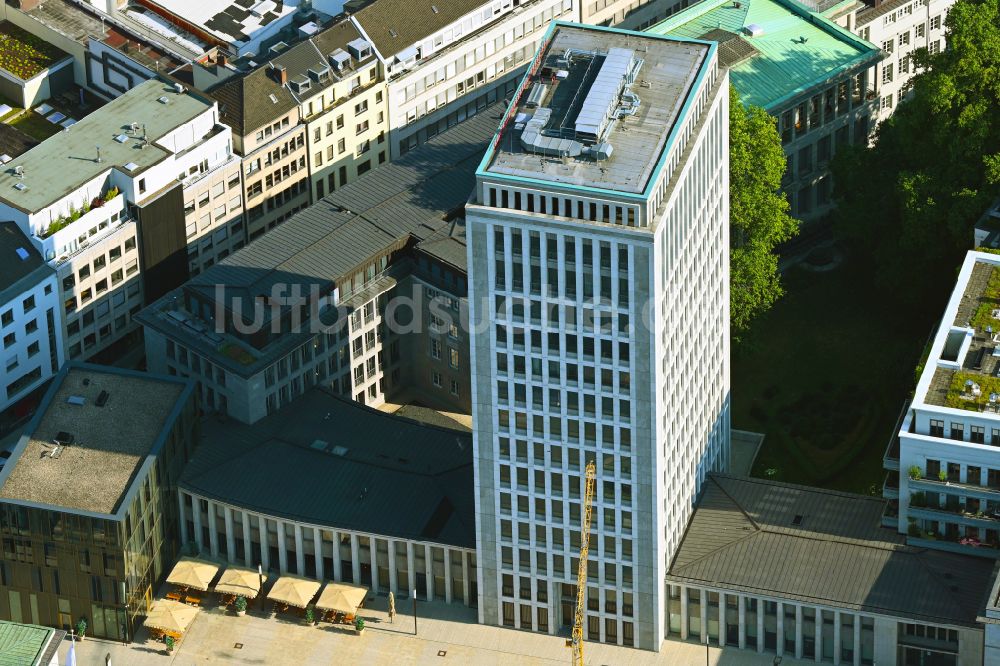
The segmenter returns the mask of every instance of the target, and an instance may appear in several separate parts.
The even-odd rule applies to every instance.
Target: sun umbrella
[[[326,584],[315,605],[318,609],[329,610],[349,614],[354,614],[363,601],[368,592],[368,588],[349,584],[331,582]]]
[[[230,594],[244,597],[248,599],[254,599],[260,591],[260,576],[256,570],[240,567],[229,567],[223,573],[215,587],[216,592],[222,594]]]
[[[394,594],[390,591],[388,596],[389,608],[388,613],[390,622],[393,622],[396,613],[395,604]]]
[[[209,588],[212,580],[219,571],[219,565],[213,562],[191,557],[182,557],[177,563],[167,578],[167,582],[174,585],[205,591]]]
[[[200,609],[172,600],[157,600],[150,609],[144,622],[145,626],[169,633],[180,634],[185,632]]]
[[[276,581],[267,597],[270,600],[301,608],[306,607],[319,590],[320,582],[296,576],[283,576]]]

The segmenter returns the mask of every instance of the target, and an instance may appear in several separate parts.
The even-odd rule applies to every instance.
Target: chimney
[[[274,75],[275,80],[281,85],[283,86],[287,84],[287,71],[285,67],[281,65],[273,65],[272,68]]]
[[[222,67],[226,67],[228,64],[228,58],[226,53],[219,52],[217,56],[216,62],[218,66]]]

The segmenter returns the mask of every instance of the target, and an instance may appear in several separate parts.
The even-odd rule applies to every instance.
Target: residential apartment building
[[[901,420],[898,434],[885,457],[891,480],[884,491],[887,499],[898,500],[898,513],[893,520],[898,531],[909,535],[908,543],[995,558],[1000,556],[1000,447],[1000,382],[997,378],[1000,314],[995,300],[1000,294],[1000,257],[991,253],[969,252],[963,264],[912,399]]]
[[[232,149],[241,156],[242,184],[247,240],[252,241],[291,217],[294,213],[308,206],[310,185],[307,159],[306,126],[302,124],[299,104],[287,86],[287,75],[278,67],[261,67],[241,76],[234,76],[207,93],[217,101],[221,118],[232,130]]]
[[[415,591],[421,600],[474,605],[476,600],[471,437],[469,432],[435,426],[396,416],[334,396],[329,389],[311,389],[286,408],[250,426],[233,422],[206,421],[200,453],[185,470],[178,493],[182,540],[214,558],[271,572],[366,585],[374,594],[394,593],[397,603]],[[265,449],[273,463],[262,467],[258,454]]]
[[[998,645],[987,615],[996,619],[997,591],[992,560],[904,545],[905,538],[880,524],[886,502],[882,499],[744,477],[712,474],[707,481],[668,576],[669,638],[726,648],[732,659],[739,662],[739,649],[766,655],[759,663],[779,663],[779,659],[857,666],[910,666],[917,664],[948,666],[978,666],[993,664]],[[984,598],[992,586],[993,592],[984,612]]]
[[[0,409],[5,409],[38,387],[57,373],[64,360],[62,329],[59,323],[60,304],[55,270],[44,261],[34,246],[13,222],[0,223],[0,335],[2,342],[4,371],[0,383]]]
[[[219,241],[202,258],[230,251],[241,238],[230,234],[240,215],[240,202],[217,195],[221,183],[230,182],[234,164],[229,128],[219,124],[217,107],[180,86],[152,80],[138,86],[8,163],[0,177],[0,216],[14,222],[57,273],[60,303],[57,319],[66,358],[89,358],[136,329],[130,318],[142,307],[144,297],[153,298],[186,279],[188,270],[187,244]]]
[[[538,47],[550,21],[554,19],[578,20],[579,7],[575,0],[462,0],[435,4],[427,0],[376,0],[353,14],[351,19],[373,47],[388,80],[388,94],[391,159],[395,159],[449,127],[470,117],[491,103],[503,98],[514,89],[526,63]]]
[[[174,489],[197,440],[197,424],[192,385],[186,381],[107,367],[69,363],[59,372],[0,475],[0,539],[4,553],[0,561],[0,618],[69,629],[82,617],[88,621],[87,635],[129,642],[152,601],[154,592],[179,549],[178,505]]]
[[[794,216],[806,222],[823,216],[831,209],[833,185],[828,165],[839,145],[867,143],[878,101],[870,70],[884,57],[879,49],[794,0],[708,0],[693,5],[648,29],[647,33],[718,42],[720,64],[729,68],[731,80],[744,104],[760,106],[776,119],[788,164],[782,184]]]
[[[584,639],[657,650],[666,635],[664,578],[707,472],[727,469],[729,457],[728,188],[728,77],[719,64],[716,44],[554,22],[478,170],[475,200],[466,207],[469,260],[480,622],[554,634],[573,625],[585,465],[592,460],[597,466]]]
[[[870,79],[880,101],[875,116],[878,121],[885,120],[905,97],[911,85],[911,79],[918,72],[912,57],[915,49],[926,48],[931,54],[938,53],[945,48],[944,20],[955,0],[914,0],[907,2],[896,1],[878,2],[865,6],[857,12],[855,20],[855,32],[865,40],[877,45],[888,55],[875,66],[870,74]]]
[[[253,423],[277,411],[314,386],[329,386],[337,393],[374,407],[398,397],[417,395],[423,404],[453,412],[470,413],[468,325],[466,318],[465,240],[460,212],[475,184],[474,172],[498,118],[494,109],[443,134],[409,155],[339,189],[291,220],[159,300],[142,313],[148,367],[157,372],[190,376],[198,381],[198,400],[204,410],[223,412],[242,422]]]

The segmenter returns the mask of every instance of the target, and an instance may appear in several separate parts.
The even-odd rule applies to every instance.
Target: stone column
[[[425,562],[425,573],[427,581],[426,600],[428,601],[432,601],[434,597],[434,582],[432,552],[431,546],[426,544],[422,547],[424,548]]]
[[[453,593],[452,586],[451,559],[449,547],[444,547],[445,589],[445,597],[446,603],[452,603],[452,595]]]
[[[332,556],[334,581],[343,582],[342,571],[342,566],[340,549],[341,545],[340,539],[340,535],[336,530],[332,531],[333,552]]]
[[[200,552],[204,546],[203,538],[201,514],[200,499],[197,497],[193,497],[193,517],[195,542],[197,545]]]
[[[853,630],[853,642],[854,640],[853,662],[854,666],[860,666],[861,662],[861,617],[857,615],[854,617]]]
[[[462,572],[463,594],[463,601],[466,606],[470,606],[470,584],[468,572],[468,552],[463,550],[462,553]]]
[[[801,605],[796,604],[796,627],[795,650],[795,659],[801,659],[803,654],[803,610]]]
[[[822,609],[817,607],[815,610],[815,616],[816,620],[814,629],[815,633],[815,661],[818,663],[822,661],[823,620],[822,615]]]
[[[833,635],[834,649],[833,662],[835,666],[840,664],[841,660],[841,620],[839,611],[834,611],[834,630]]]
[[[777,602],[776,619],[776,653],[779,657],[784,655],[784,604],[781,602]]]
[[[209,536],[210,552],[213,557],[218,557],[219,553],[218,542],[218,537],[216,524],[215,503],[211,501],[207,501],[207,526],[209,530]]]
[[[737,598],[738,600],[738,619],[739,625],[738,642],[738,646],[741,650],[746,649],[746,598],[740,594]]]
[[[352,581],[355,585],[360,583],[360,565],[359,542],[358,535],[352,532],[351,537],[352,567]]]
[[[286,539],[284,521],[280,520],[276,520],[279,561],[279,572],[283,575],[288,573],[287,562],[287,554]]]
[[[415,545],[411,541],[407,541],[406,544],[407,570],[407,586],[408,584],[407,596],[411,595],[416,589],[415,549]]]
[[[266,518],[258,513],[257,517],[260,542],[261,556],[261,565],[264,571],[270,570],[269,549],[269,535]]]
[[[759,598],[757,600],[757,653],[764,653],[765,635],[765,617],[764,600]]]
[[[395,550],[395,542],[391,539],[387,539],[387,551],[389,570],[389,586],[391,591],[398,596],[399,592],[397,580],[397,576]]]
[[[700,595],[700,630],[699,643],[707,643],[709,635],[708,630],[708,590],[702,589],[698,591]]]
[[[377,593],[380,590],[378,578],[378,565],[377,558],[378,556],[376,539],[373,535],[369,537],[369,554],[372,582],[372,590]]]
[[[300,576],[305,576],[304,542],[301,523],[293,523],[293,534],[295,549],[296,573]]]
[[[245,552],[244,561],[246,567],[253,567],[252,550],[251,527],[249,515],[245,510],[241,512],[243,529],[244,551]]]
[[[680,586],[681,619],[681,640],[689,640],[689,622],[688,607],[689,597],[688,588],[685,586]]]
[[[235,563],[235,545],[234,522],[231,508],[224,505],[224,522],[226,535],[227,561],[231,563]]]
[[[313,533],[314,555],[316,563],[316,574],[317,580],[323,581],[325,578],[323,551],[322,534],[320,529],[316,527],[312,528]]]

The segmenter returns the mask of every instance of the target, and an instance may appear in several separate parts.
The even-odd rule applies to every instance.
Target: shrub
[[[117,187],[113,187],[107,191],[107,192],[104,196],[104,202],[109,202],[117,196],[120,192]]]
[[[247,605],[247,599],[241,595],[236,597],[234,604],[235,608],[238,612],[242,612],[246,611]]]
[[[940,470],[938,473],[938,479],[942,482],[948,481],[947,480],[947,472],[944,470]]]
[[[363,630],[365,626],[365,622],[364,621],[361,617],[357,617],[355,621],[355,627],[357,631],[361,631]]]
[[[85,635],[88,625],[86,618],[81,617],[76,624],[75,628],[77,633],[81,638]]]
[[[920,466],[914,465],[909,468],[908,473],[910,479],[918,480],[922,478],[922,472]]]
[[[167,651],[172,651],[174,648],[176,643],[175,639],[171,636],[166,636],[164,640],[166,647]]]
[[[306,622],[312,624],[315,620],[315,615],[313,609],[307,608],[305,611],[305,616]]]

